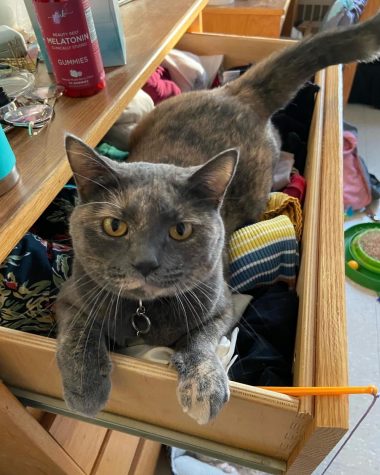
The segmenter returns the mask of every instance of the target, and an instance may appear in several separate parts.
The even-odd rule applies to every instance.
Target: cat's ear
[[[74,175],[74,178],[77,185],[79,194],[82,199],[86,200],[95,192],[97,188],[106,188],[102,182],[115,180],[115,171],[113,162],[109,159],[98,154],[94,149],[87,145],[81,140],[73,135],[67,134],[65,138],[65,146],[69,162]]]
[[[213,205],[218,206],[222,203],[225,193],[234,175],[238,162],[240,150],[237,148],[231,148],[233,149],[228,149],[215,156],[193,174],[189,180],[192,192],[195,192],[207,200],[209,200]]]

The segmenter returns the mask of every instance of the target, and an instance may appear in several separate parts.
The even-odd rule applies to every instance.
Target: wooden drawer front
[[[176,377],[174,372],[162,366],[114,354],[113,389],[106,411],[150,424],[150,434],[157,435],[163,427],[175,431],[178,442],[185,444],[189,435],[193,437],[192,448],[201,450],[216,443],[228,454],[243,449],[257,455],[255,461],[239,452],[239,458],[261,468],[272,466],[265,457],[271,457],[280,462],[288,462],[289,472],[297,466],[297,475],[308,473],[335,444],[345,430],[348,415],[346,399],[329,398],[321,401],[310,398],[303,400],[231,382],[231,399],[216,420],[206,426],[200,426],[182,413],[175,395]],[[321,90],[318,96],[310,135],[307,171],[308,189],[305,207],[305,223],[302,247],[302,261],[298,286],[300,302],[295,364],[295,384],[341,385],[346,383],[346,361],[343,285],[343,265],[341,213],[339,187],[342,174],[340,165],[341,109],[339,98],[339,68],[331,68],[317,75]],[[55,340],[0,328],[0,376],[6,384],[40,394],[61,398],[61,382],[55,362]],[[254,38],[228,37],[218,35],[186,34],[177,47],[199,54],[225,54],[225,67],[257,61],[292,42],[288,41]],[[315,449],[314,434],[323,429],[329,437]]]
[[[244,12],[231,8],[225,9],[213,7],[208,7],[202,12],[203,26],[203,32],[219,33],[248,36],[255,36],[275,38],[279,39],[284,19],[284,10],[273,10],[269,8],[261,11],[250,9]]]

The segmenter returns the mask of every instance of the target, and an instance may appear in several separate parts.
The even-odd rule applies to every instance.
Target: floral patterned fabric
[[[8,257],[0,266],[0,325],[14,329],[51,336],[55,336],[54,303],[60,287],[69,276],[72,262],[72,250],[70,238],[68,232],[68,219],[76,200],[76,191],[74,186],[67,185],[32,228],[22,239],[12,251]]]

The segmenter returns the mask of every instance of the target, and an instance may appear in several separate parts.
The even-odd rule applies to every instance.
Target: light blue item
[[[222,469],[217,468],[199,460],[194,457],[188,452],[180,448],[172,447],[171,450],[171,465],[172,471],[174,475],[225,475],[226,471],[225,473]]]
[[[126,54],[126,44],[123,27],[120,16],[120,8],[117,0],[90,0],[91,7],[102,58],[104,67],[109,67],[122,65],[127,63]]]
[[[12,149],[5,134],[0,124],[0,195],[5,193],[17,183],[19,176],[16,167],[16,159]]]
[[[104,67],[112,67],[126,64],[126,45],[123,27],[121,21],[118,0],[90,0],[90,3],[101,54]],[[52,69],[47,52],[40,27],[39,26],[32,0],[24,0],[41,52],[42,57],[46,65],[48,72],[52,74]]]
[[[37,18],[33,4],[33,0],[24,0],[25,6],[32,24],[37,41],[38,45],[40,49],[40,54],[46,66],[48,72],[52,74],[52,66],[50,62],[49,57],[45,45],[40,27]]]

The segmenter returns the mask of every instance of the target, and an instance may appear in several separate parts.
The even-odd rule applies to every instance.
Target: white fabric
[[[165,58],[162,63],[162,66],[168,70],[171,78],[179,87],[183,93],[193,90],[207,88],[208,82],[208,76],[198,57],[191,53],[173,49]]]
[[[178,85],[182,92],[188,92],[192,90],[206,89],[210,88],[215,77],[222,63],[224,55],[198,56],[189,52],[173,49],[166,57],[161,65],[168,70],[172,80]]]
[[[207,73],[208,80],[207,89],[211,88],[212,84],[220,69],[224,59],[224,55],[214,55],[210,56],[199,56],[199,60],[202,65]]]
[[[139,121],[154,108],[154,103],[150,96],[142,90],[140,89],[131,101],[102,140],[122,150],[128,150],[128,145],[130,134]]]

